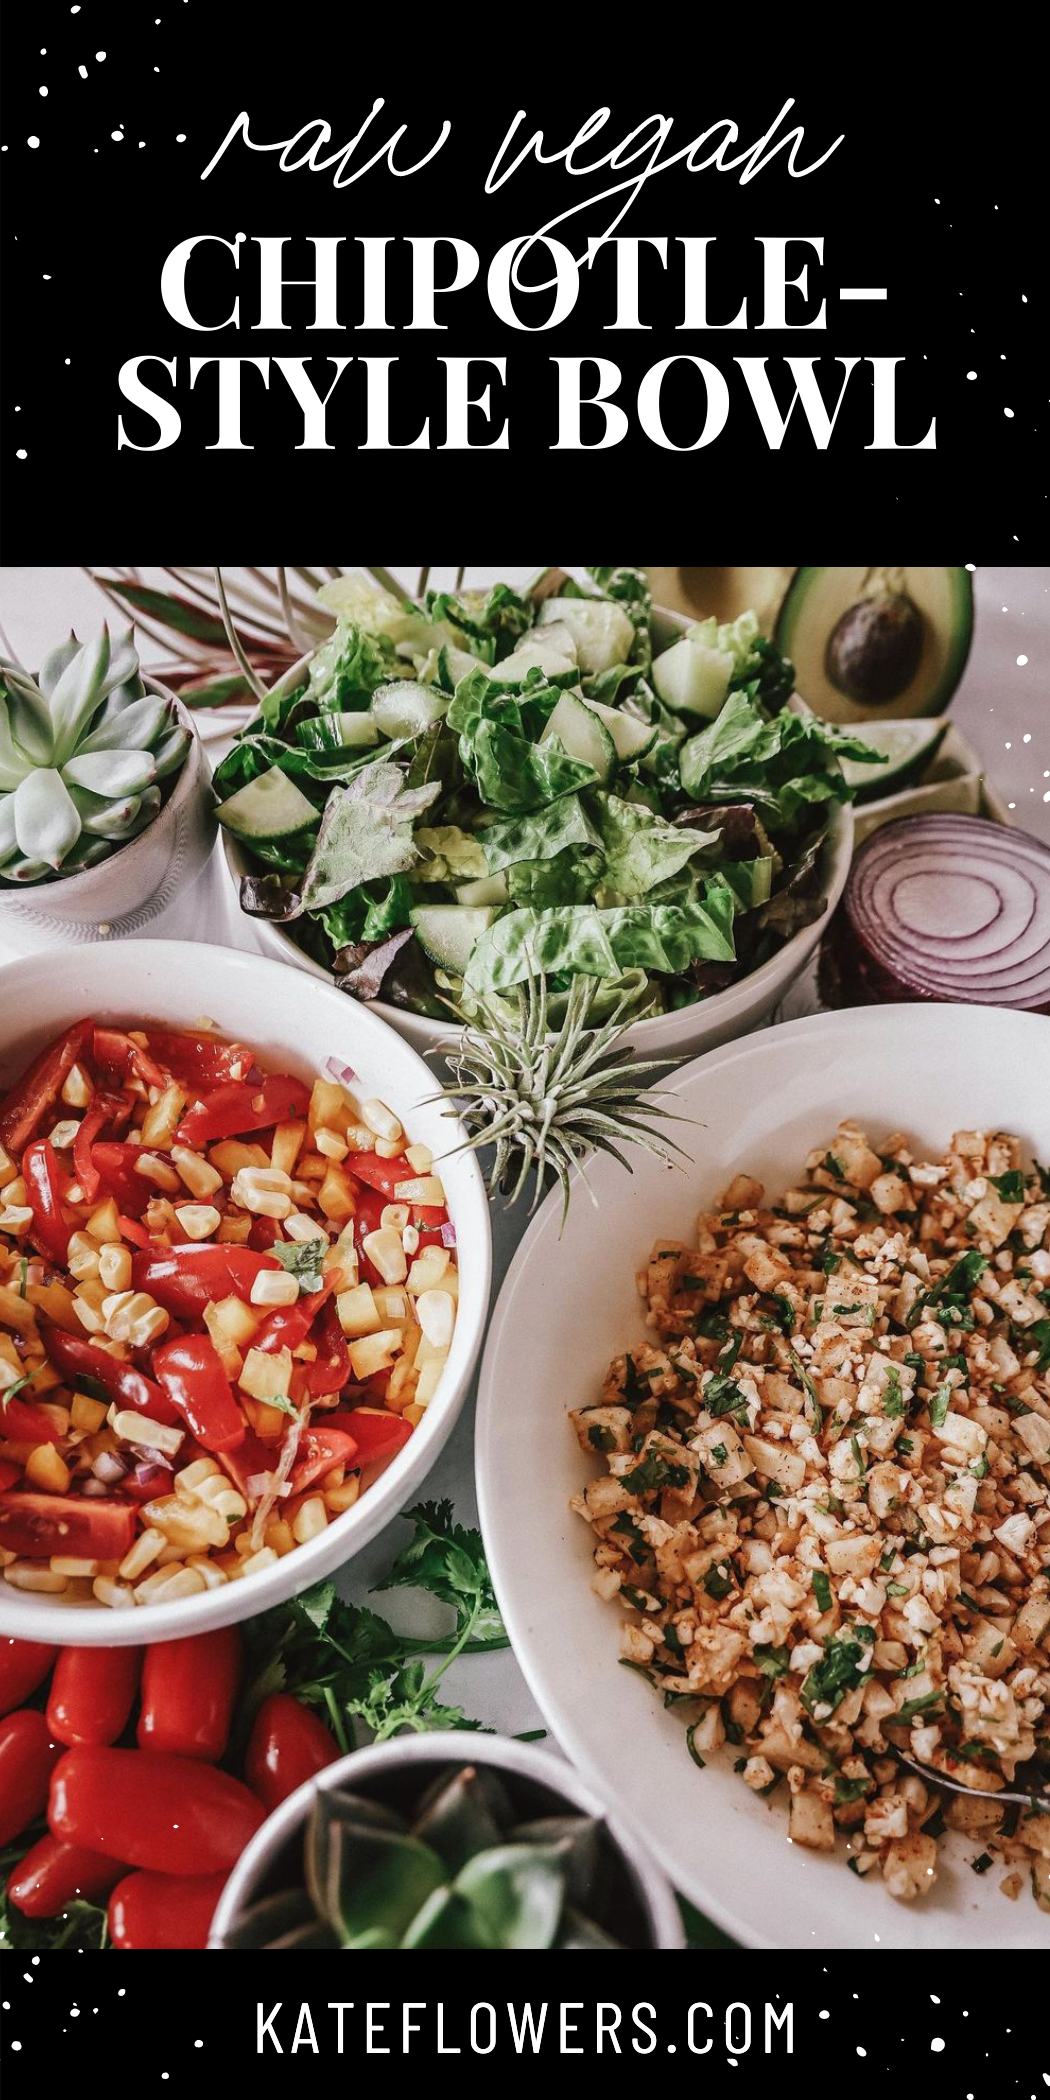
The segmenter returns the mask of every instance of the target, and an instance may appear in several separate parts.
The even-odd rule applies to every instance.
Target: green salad
[[[851,799],[841,760],[877,758],[856,736],[820,721],[793,697],[793,668],[747,613],[729,626],[705,619],[657,652],[649,588],[639,568],[590,568],[585,583],[548,569],[523,593],[502,582],[483,592],[428,590],[420,601],[401,600],[363,574],[342,575],[319,592],[335,627],[307,664],[276,686],[215,774],[219,821],[242,842],[252,870],[240,884],[243,909],[278,922],[350,992],[438,1017],[471,1013],[535,975],[543,975],[553,1008],[579,974],[594,981],[594,1015],[621,1002],[638,1017],[669,1011],[725,988],[822,912],[821,848],[834,805]]]

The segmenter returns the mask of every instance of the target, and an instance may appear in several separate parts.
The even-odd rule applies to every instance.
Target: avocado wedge
[[[795,664],[797,690],[815,712],[835,722],[911,717],[942,714],[959,682],[969,653],[973,627],[972,578],[965,567],[856,568],[842,566],[797,568],[776,619],[775,643]]]

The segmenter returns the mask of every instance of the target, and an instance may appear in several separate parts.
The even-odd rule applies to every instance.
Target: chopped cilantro
[[[979,1875],[986,1873],[993,1864],[992,1856],[988,1852],[983,1852],[970,1862],[972,1870]]]
[[[813,1591],[820,1609],[822,1613],[828,1611],[832,1604],[832,1593],[829,1578],[823,1571],[818,1570],[813,1572]]]
[[[801,1687],[801,1701],[811,1715],[819,1705],[835,1711],[849,1690],[857,1688],[867,1680],[871,1666],[868,1652],[874,1640],[873,1629],[863,1624],[847,1626],[826,1641],[821,1659],[809,1669]]]
[[[652,1451],[641,1463],[620,1476],[622,1485],[637,1494],[670,1488],[679,1489],[687,1485],[691,1476],[688,1465],[676,1463],[659,1451]]]
[[[742,1427],[747,1428],[749,1423],[747,1402],[739,1386],[728,1373],[717,1373],[704,1387],[700,1396],[702,1405],[716,1418],[730,1416]]]
[[[705,1577],[703,1585],[706,1593],[713,1599],[719,1600],[730,1594],[734,1586],[731,1569],[728,1563],[724,1562],[712,1566]]]
[[[695,1723],[687,1729],[685,1737],[688,1752],[693,1762],[701,1770],[706,1768],[706,1761],[696,1748],[694,1739],[695,1729],[699,1724]]]
[[[840,1265],[842,1257],[834,1248],[829,1238],[825,1240],[819,1254],[820,1267],[826,1275],[832,1274]]]
[[[1023,1203],[1025,1196],[1025,1177],[1021,1169],[1013,1169],[999,1176],[990,1176],[986,1177],[1003,1202],[1009,1204]]]
[[[315,1293],[324,1287],[322,1264],[329,1243],[319,1236],[312,1236],[304,1241],[274,1241],[269,1251],[286,1272],[294,1276],[303,1292]]]
[[[720,1443],[711,1448],[711,1459],[716,1468],[722,1468],[727,1463],[727,1448]]]
[[[615,1449],[615,1438],[613,1433],[606,1425],[594,1424],[588,1428],[588,1440],[593,1448],[607,1453]]]
[[[951,1401],[951,1387],[945,1382],[930,1399],[928,1408],[931,1424],[936,1428],[943,1425],[949,1412]]]
[[[753,1650],[753,1658],[762,1674],[772,1679],[777,1679],[787,1674],[790,1666],[790,1653],[786,1647],[767,1644],[757,1644]]]
[[[896,1723],[910,1722],[915,1715],[940,1707],[943,1696],[941,1691],[936,1689],[917,1698],[905,1701],[901,1708],[892,1716],[887,1716],[887,1720]]]
[[[623,1387],[624,1398],[628,1406],[634,1409],[651,1397],[648,1385],[644,1384],[639,1375],[632,1355],[628,1353],[624,1356],[625,1373]]]
[[[844,1182],[846,1178],[845,1169],[840,1159],[829,1151],[821,1163],[824,1169],[837,1181]]]
[[[910,1591],[908,1586],[894,1581],[887,1585],[887,1597],[904,1596],[910,1595]]]

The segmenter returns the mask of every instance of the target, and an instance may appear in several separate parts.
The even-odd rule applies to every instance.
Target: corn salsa
[[[411,1141],[394,1109],[378,1098],[359,1098],[355,1074],[333,1060],[312,1083],[261,1067],[250,1045],[223,1040],[209,1028],[118,1027],[89,1019],[74,1023],[33,1062],[0,1103],[0,1567],[7,1584],[123,1608],[186,1597],[258,1572],[328,1528],[411,1435],[437,1390],[454,1330],[459,1282],[454,1232],[430,1150]]]

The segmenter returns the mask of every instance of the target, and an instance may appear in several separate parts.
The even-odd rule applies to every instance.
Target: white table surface
[[[980,757],[1017,823],[1050,842],[1050,568],[976,568],[974,580],[977,606],[976,633],[969,663],[951,712]],[[75,567],[0,567],[0,621],[19,659],[33,665],[71,626],[84,637],[96,626],[106,607],[90,581]],[[510,1652],[460,1661],[448,1675],[447,1693],[484,1724],[510,1733],[541,1727],[543,1722]],[[219,846],[198,882],[147,929],[159,937],[191,937],[249,949],[257,945],[251,924],[240,913]],[[460,1522],[477,1522],[473,1469],[473,1392],[449,1444],[425,1486],[426,1497],[450,1497]],[[386,1568],[408,1530],[397,1522],[348,1567],[341,1586],[360,1600]],[[494,1209],[493,1303],[526,1221],[520,1211],[509,1216]],[[26,950],[25,928],[14,929],[0,902],[0,966]],[[525,582],[533,569],[506,567],[469,569],[470,583]],[[412,1630],[411,1599],[398,1592],[373,1601],[398,1624]],[[393,570],[410,588],[419,570],[406,564]],[[451,585],[454,571],[435,569],[430,583]],[[160,660],[153,644],[143,647],[144,663]],[[217,761],[228,745],[217,739],[208,750]]]

